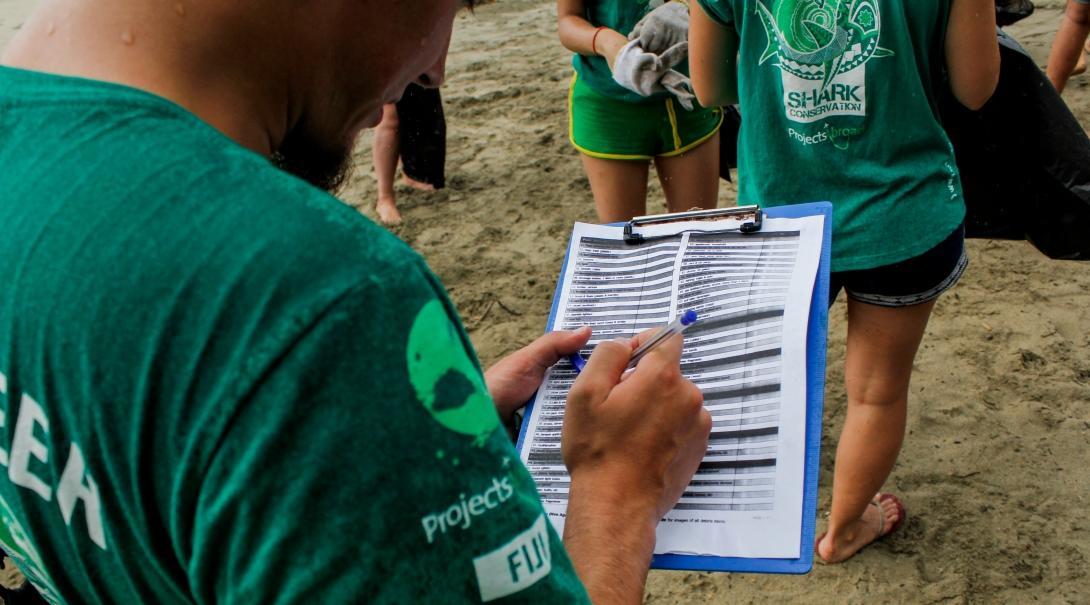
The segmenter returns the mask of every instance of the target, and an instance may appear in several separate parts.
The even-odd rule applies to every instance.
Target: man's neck
[[[0,55],[0,64],[36,71],[107,81],[144,90],[177,103],[242,145],[266,156],[276,149],[294,118],[289,113],[291,89],[276,57],[256,56],[247,50],[249,36],[261,34],[243,29],[241,20],[211,19],[208,13],[217,9],[217,2],[205,1],[136,3],[102,0],[92,3],[69,0],[46,0],[36,9],[7,48]],[[239,23],[235,30],[226,30],[222,24],[212,31],[213,23]]]

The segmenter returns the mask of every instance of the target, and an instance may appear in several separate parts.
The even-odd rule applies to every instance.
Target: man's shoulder
[[[423,272],[425,266],[420,256],[395,236],[337,198],[284,171],[265,158],[215,134],[186,132],[181,128],[174,151],[139,170],[157,176],[153,185],[143,178],[130,180],[132,190],[126,193],[138,203],[157,206],[158,229],[187,228],[201,241],[174,242],[186,247],[193,245],[222,251],[215,262],[249,263],[252,270],[271,275],[290,273],[312,280],[334,273],[357,280],[379,276],[396,279]]]
[[[370,265],[413,263],[420,259],[396,238],[337,199],[276,167],[269,159],[242,146],[180,106],[145,91],[109,83],[0,68],[0,80],[12,89],[0,96],[20,123],[0,148],[17,158],[2,182],[27,200],[44,197],[53,213],[71,217],[74,224],[108,213],[112,229],[98,230],[105,240],[120,238],[137,228],[160,246],[170,246],[179,231],[188,231],[187,250],[203,241],[219,243],[227,254],[261,246],[285,260],[294,256],[301,265],[326,252],[325,266],[367,260]]]
[[[206,213],[216,215],[200,233],[206,240],[199,245],[209,252],[206,257],[213,273],[225,265],[229,274],[221,274],[220,283],[230,283],[236,274],[248,276],[261,284],[250,291],[259,296],[275,295],[279,300],[292,301],[287,307],[314,309],[347,296],[362,296],[373,305],[392,305],[405,296],[432,298],[437,294],[438,285],[422,257],[401,240],[337,198],[281,171],[259,157],[226,162],[203,179],[200,196],[183,200],[184,205],[208,205]]]
[[[341,200],[275,168],[264,169],[261,186],[250,185],[249,200],[234,207],[232,213],[240,223],[247,222],[250,226],[241,237],[261,239],[272,261],[282,264],[286,257],[293,259],[298,269],[310,272],[339,271],[355,276],[354,281],[375,279],[399,281],[415,280],[430,274],[422,257],[389,231],[375,223]],[[223,192],[222,205],[234,205],[237,199],[228,190]]]
[[[11,272],[27,264],[40,291],[104,306],[167,310],[184,302],[185,313],[172,313],[173,321],[203,322],[208,314],[223,313],[263,323],[289,324],[329,305],[347,293],[365,290],[376,306],[407,292],[434,297],[436,284],[422,259],[404,243],[338,199],[279,169],[267,158],[240,145],[178,105],[138,90],[97,82],[84,82],[30,73],[14,74],[0,70],[0,80],[29,81],[7,95],[19,121],[10,137],[0,141],[0,157],[14,158],[0,178],[0,206],[16,219],[8,258]],[[92,277],[75,285],[57,276],[73,272]],[[15,242],[35,238],[38,243],[32,253]],[[81,243],[78,257],[70,253],[75,242]]]

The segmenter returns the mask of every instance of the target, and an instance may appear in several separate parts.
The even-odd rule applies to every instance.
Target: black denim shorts
[[[841,289],[846,290],[849,297],[860,302],[887,307],[904,307],[921,304],[934,300],[957,283],[969,263],[965,250],[965,230],[963,224],[938,245],[921,255],[898,263],[870,269],[832,273],[830,282],[829,305],[833,304]]]

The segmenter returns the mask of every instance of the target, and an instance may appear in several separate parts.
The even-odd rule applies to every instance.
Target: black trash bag
[[[396,104],[399,122],[398,134],[399,138],[399,150],[403,173],[414,180],[432,185],[436,190],[445,188],[446,124],[440,90],[436,88],[425,88],[411,83],[404,92],[402,97]]]
[[[4,570],[7,577],[4,584],[0,584],[0,597],[5,605],[48,605],[48,603],[26,579],[20,571],[14,573],[8,569],[8,565],[14,565],[13,559],[8,558],[4,552],[0,550],[0,567]],[[6,584],[16,584],[11,586]]]
[[[998,27],[1005,27],[1028,17],[1032,15],[1035,9],[1034,4],[1029,0],[996,0],[996,16]]]
[[[719,171],[720,177],[728,182],[732,182],[731,169],[737,168],[738,155],[737,150],[741,124],[741,116],[737,106],[723,106],[723,122],[720,129],[720,148]]]
[[[999,85],[992,99],[978,112],[967,110],[948,91],[940,101],[944,125],[955,147],[967,207],[966,236],[973,238],[1027,240],[1051,259],[1090,260],[1090,139],[1049,81],[1026,51],[1011,37],[999,31],[1002,65]]]

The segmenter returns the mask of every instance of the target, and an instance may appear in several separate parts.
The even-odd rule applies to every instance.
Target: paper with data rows
[[[766,219],[759,233],[717,232],[716,223],[692,222],[656,227],[655,235],[672,230],[677,235],[634,246],[624,243],[621,228],[578,223],[574,229],[553,328],[561,331],[591,325],[595,333],[583,354],[588,356],[596,343],[662,326],[689,309],[696,310],[700,320],[686,332],[681,372],[700,387],[714,421],[708,451],[686,493],[659,526],[655,553],[795,559],[799,556],[804,477],[806,401],[806,342],[809,308],[821,252],[823,216],[794,219]],[[550,370],[526,421],[527,430],[520,455],[533,476],[551,521],[562,532],[570,481],[561,457],[560,443],[566,397],[577,374],[566,360]]]

